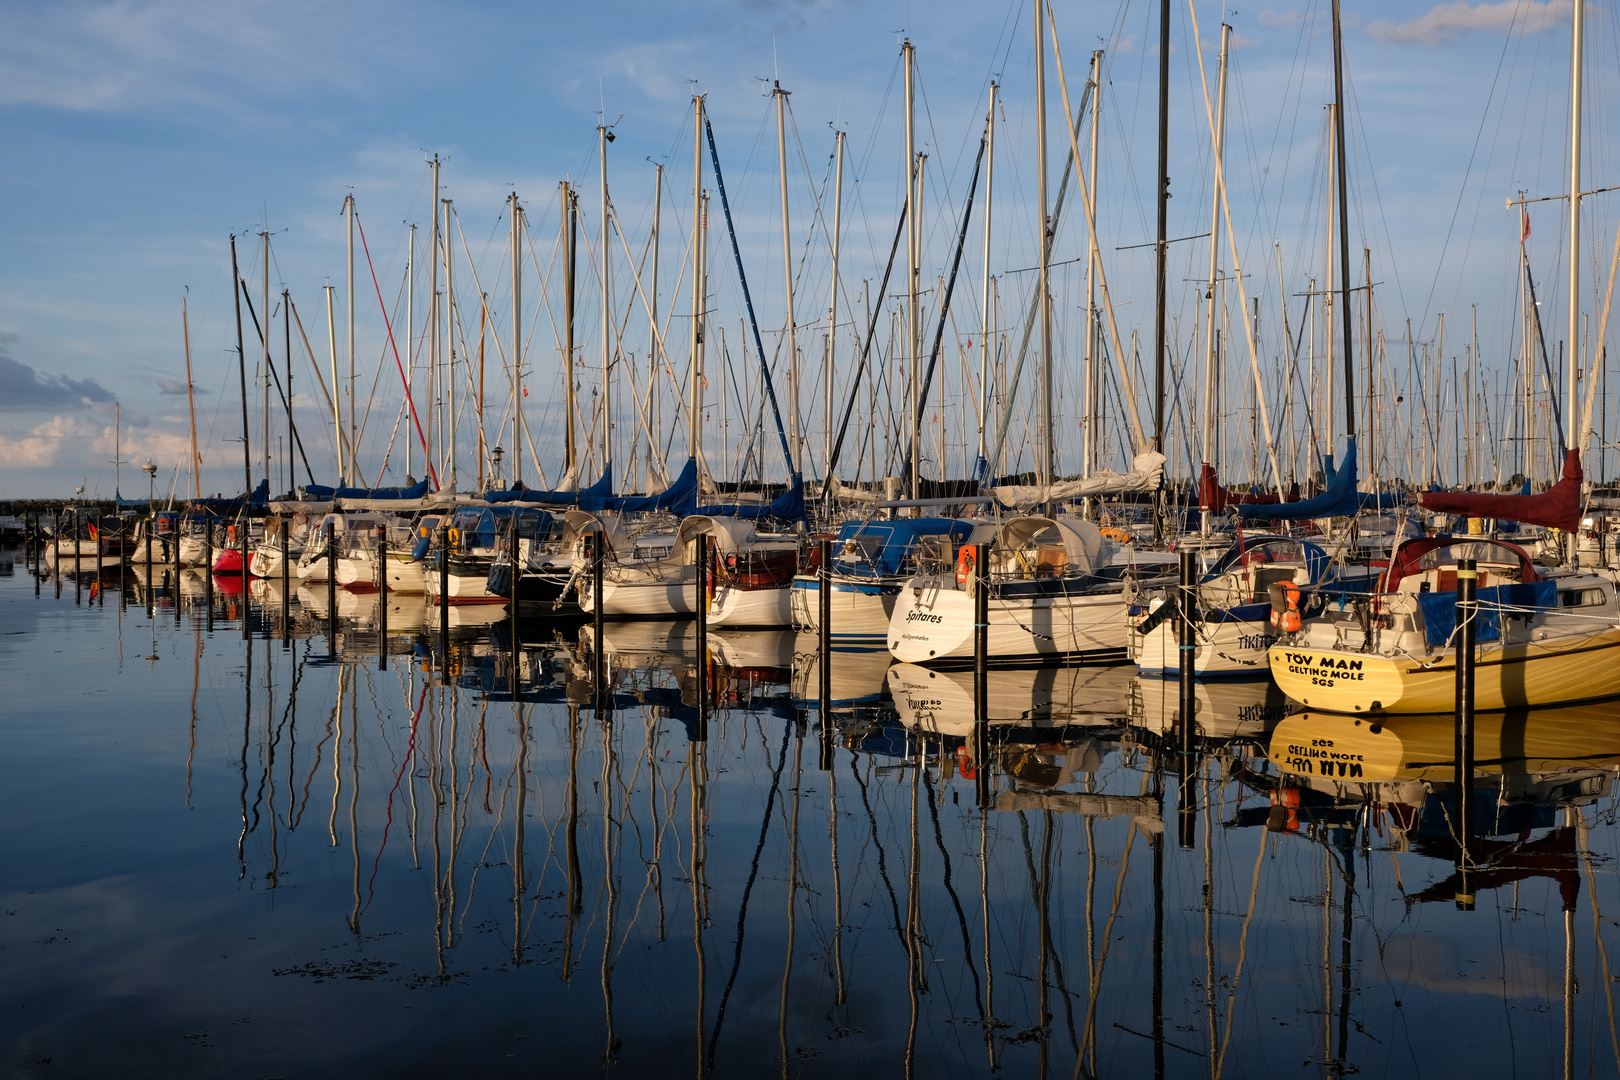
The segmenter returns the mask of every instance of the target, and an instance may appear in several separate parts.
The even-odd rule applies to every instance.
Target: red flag
[[[1522,227],[1521,238],[1521,244],[1525,242],[1531,235],[1531,228],[1530,221],[1527,210],[1521,208]]]

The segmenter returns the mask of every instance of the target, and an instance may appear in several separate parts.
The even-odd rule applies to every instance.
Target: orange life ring
[[[955,574],[958,585],[966,586],[975,573],[975,553],[973,545],[963,545],[960,549],[957,557]]]

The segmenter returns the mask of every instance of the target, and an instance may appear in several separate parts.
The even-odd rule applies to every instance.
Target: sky
[[[230,236],[256,307],[264,284],[260,232],[269,231],[273,363],[283,366],[281,290],[288,290],[303,330],[292,328],[294,404],[304,454],[291,483],[337,479],[332,421],[301,338],[330,377],[325,286],[332,286],[339,373],[347,374],[344,198],[352,193],[365,240],[356,242],[356,409],[366,418],[357,465],[368,484],[423,474],[393,352],[424,369],[433,155],[453,208],[452,257],[460,338],[458,488],[476,487],[479,447],[468,403],[483,322],[486,444],[511,443],[509,193],[525,207],[525,477],[531,487],[561,479],[559,183],[578,184],[582,230],[576,370],[584,412],[597,400],[600,334],[598,125],[612,127],[607,166],[614,221],[609,274],[623,362],[615,383],[615,470],[634,485],[687,454],[678,397],[688,361],[693,92],[705,94],[748,286],[783,411],[792,412],[795,386],[781,352],[786,308],[773,83],[790,92],[785,114],[803,470],[821,474],[834,131],[846,131],[834,396],[842,410],[872,304],[875,366],[886,371],[904,257],[885,298],[876,295],[905,192],[901,40],[916,45],[916,146],[923,160],[922,337],[932,340],[994,81],[1000,84],[989,241],[997,413],[1008,410],[1005,469],[1029,468],[1034,450],[1033,377],[1006,403],[1038,257],[1033,4],[776,2],[522,4],[106,2],[0,2],[0,127],[7,148],[0,193],[0,498],[145,495],[149,459],[159,494],[190,489],[187,330],[204,494],[241,492],[244,481]],[[1517,190],[1549,196],[1567,188],[1569,2],[1386,2],[1345,4],[1353,273],[1358,285],[1370,269],[1388,393],[1450,393],[1418,369],[1467,362],[1476,325],[1482,383],[1502,396],[1518,345],[1519,219],[1504,203]],[[1223,290],[1228,363],[1218,381],[1222,445],[1237,471],[1260,451],[1240,434],[1252,385],[1241,301],[1260,302],[1256,351],[1270,381],[1286,339],[1313,339],[1304,296],[1326,273],[1326,102],[1333,98],[1328,2],[1241,6],[1171,4],[1170,228],[1170,280],[1172,435],[1187,458],[1197,421],[1213,176],[1205,82],[1213,94],[1220,24],[1232,25],[1225,167],[1233,227],[1220,229],[1222,276],[1242,270]],[[1097,463],[1122,468],[1135,448],[1119,397],[1129,381],[1151,436],[1151,335],[1153,214],[1158,5],[1137,0],[1070,0],[1051,7],[1072,108],[1078,109],[1092,49],[1104,50],[1096,226],[1119,337]],[[710,283],[703,439],[714,472],[784,474],[774,433],[749,429],[763,411],[755,343],[708,161]],[[980,179],[923,438],[928,469],[960,476],[975,450],[985,253]],[[1055,423],[1062,472],[1082,465],[1086,228],[1073,192],[1053,244]],[[1588,4],[1587,188],[1608,187],[1613,164],[1607,106],[1620,37],[1609,2]],[[1529,251],[1550,340],[1563,338],[1563,203],[1533,205]],[[882,471],[902,383],[866,384],[840,473]],[[1600,309],[1615,218],[1602,196],[1585,201],[1584,307]],[[656,300],[668,364],[647,393],[654,171],[664,165]],[[1056,58],[1047,42],[1048,171],[1054,197],[1070,143]],[[265,472],[257,339],[248,320],[246,358],[254,479]],[[1386,431],[1403,470],[1422,431],[1390,401]],[[270,423],[272,487],[289,487],[280,405]],[[418,225],[413,326],[404,323],[409,224]],[[1510,440],[1500,415],[1475,430],[1498,445]],[[425,387],[411,394],[419,415],[431,411]],[[1089,155],[1090,119],[1072,134]]]

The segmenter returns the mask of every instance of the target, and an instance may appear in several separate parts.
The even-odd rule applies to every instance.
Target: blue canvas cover
[[[1501,635],[1501,606],[1524,608],[1552,608],[1558,603],[1556,581],[1538,581],[1533,583],[1515,584],[1478,589],[1477,598],[1480,605],[1476,620],[1476,641],[1481,642],[1497,641]],[[1443,647],[1455,631],[1457,592],[1419,593],[1418,600],[1424,621],[1426,642],[1430,647]]]
[[[903,571],[907,556],[922,537],[948,535],[955,539],[965,538],[973,530],[974,522],[944,518],[910,518],[905,519],[846,522],[840,529],[836,542],[835,552],[844,542],[862,537],[876,537],[879,544],[867,559],[859,559],[835,553],[834,567],[837,573],[857,577],[895,576]]]
[[[487,503],[518,502],[568,506],[582,505],[582,500],[593,497],[610,496],[612,491],[612,471],[610,465],[596,482],[585,488],[575,491],[557,491],[523,488],[485,492],[482,497]]]
[[[416,484],[406,487],[391,487],[370,489],[340,486],[335,487],[313,484],[304,485],[305,498],[316,500],[347,499],[386,500],[417,500],[425,497],[429,491],[429,481],[424,479]]]
[[[1355,515],[1360,507],[1360,498],[1356,489],[1357,479],[1357,465],[1355,439],[1347,439],[1347,446],[1342,465],[1333,474],[1327,489],[1313,498],[1294,503],[1239,505],[1235,508],[1238,515],[1246,519],[1281,520],[1298,520]]]

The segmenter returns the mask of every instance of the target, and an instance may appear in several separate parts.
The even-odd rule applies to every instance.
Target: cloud
[[[64,376],[44,374],[8,355],[6,348],[8,342],[0,339],[0,408],[13,410],[28,409],[59,409],[73,406],[113,400],[113,393],[91,379],[77,380]]]
[[[183,396],[187,394],[187,385],[185,381],[165,376],[156,376],[155,381],[159,389],[160,394],[174,396]],[[206,387],[198,387],[194,386],[192,392],[197,395],[206,394],[210,392]]]
[[[1571,0],[1502,0],[1498,3],[1469,4],[1462,0],[1455,0],[1436,6],[1419,18],[1400,23],[1378,20],[1367,25],[1367,33],[1397,44],[1419,44],[1433,47],[1447,45],[1463,34],[1473,30],[1508,31],[1516,28],[1528,32],[1539,31],[1564,20],[1572,11]]]

